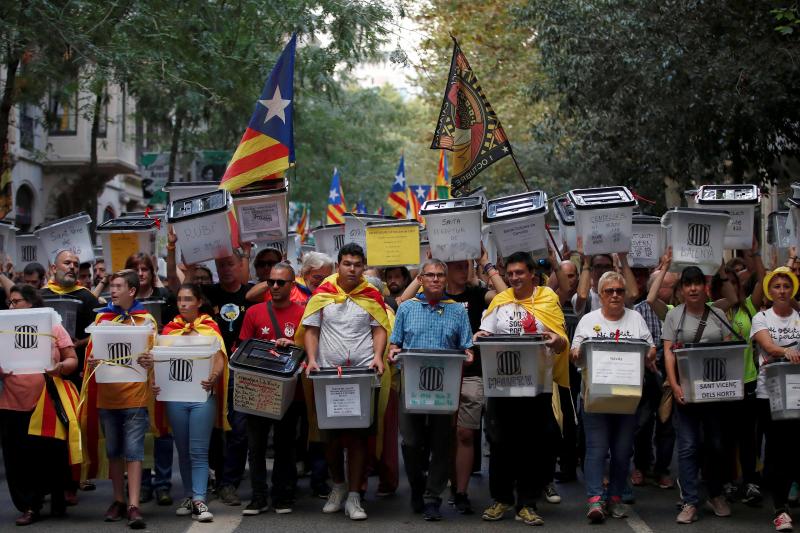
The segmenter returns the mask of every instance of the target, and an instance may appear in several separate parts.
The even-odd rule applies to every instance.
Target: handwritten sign
[[[275,379],[271,379],[265,376],[252,373],[234,372],[234,393],[233,397],[234,409],[238,411],[273,418],[281,418],[285,411],[284,407],[285,382]]]
[[[220,215],[195,218],[185,222],[175,224],[184,261],[188,263],[196,263],[208,260],[231,255],[232,248],[231,243],[230,230],[227,220],[227,213]]]
[[[391,266],[416,265],[420,263],[420,255],[419,226],[415,224],[401,225],[371,226],[366,227],[367,261],[370,266]]]
[[[546,249],[545,231],[544,220],[542,216],[538,216],[515,221],[500,223],[495,223],[491,225],[491,232],[499,250],[503,256],[508,256],[517,251],[524,251],[528,252]]]
[[[250,203],[237,206],[237,218],[241,234],[247,236],[260,239],[278,239],[286,235],[286,230],[285,215],[283,215],[284,209],[279,199],[275,199],[267,201],[263,200],[258,203]]]
[[[591,384],[640,386],[642,383],[642,377],[641,358],[639,354],[635,354],[603,351],[593,351],[591,365],[592,367]]]
[[[110,234],[110,251],[112,267],[114,272],[124,269],[127,258],[139,252],[140,248],[138,234],[129,232],[124,233],[114,233]]]
[[[480,257],[480,240],[481,236],[480,217],[480,211],[473,213],[450,214],[439,216],[427,215],[426,220],[428,233],[432,256],[445,262],[474,259]]]
[[[632,228],[632,208],[611,208],[602,210],[582,211],[576,211],[576,224],[579,234],[583,237],[584,253],[589,254],[624,252],[629,251]]]
[[[52,261],[59,250],[69,250],[76,254],[81,262],[93,261],[94,257],[92,242],[88,229],[89,217],[85,216],[62,222],[58,222],[38,229],[34,232],[40,239],[47,257]]]
[[[628,256],[631,266],[644,267],[656,266],[658,263],[663,252],[662,235],[660,227],[653,225],[649,225],[649,227],[634,227],[631,239],[631,248]]]
[[[358,417],[362,416],[361,405],[360,383],[351,383],[349,384],[334,384],[325,386],[326,404],[326,413],[328,418],[345,417],[353,416]]]

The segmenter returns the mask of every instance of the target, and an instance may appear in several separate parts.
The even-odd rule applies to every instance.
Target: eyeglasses
[[[626,289],[624,288],[605,288],[607,289],[603,289],[603,293],[608,296],[616,294],[616,295],[623,296],[625,295]]]
[[[269,279],[265,282],[271,287],[277,285],[278,287],[282,287],[286,285],[286,284],[290,282],[286,280],[273,279]]]
[[[270,267],[271,268],[277,264],[277,262],[273,261],[263,261],[259,260],[254,262],[254,266],[255,268],[259,268]]]
[[[426,273],[423,273],[422,276],[423,276],[429,280],[440,279],[445,279],[446,275],[443,273],[435,273],[430,272]]]
[[[26,300],[22,299],[8,299],[6,302],[8,307],[15,307],[20,303],[24,302]]]

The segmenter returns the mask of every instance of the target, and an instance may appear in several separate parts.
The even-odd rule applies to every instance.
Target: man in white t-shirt
[[[516,507],[516,519],[528,525],[540,525],[544,523],[536,508],[536,500],[552,478],[557,444],[560,436],[552,406],[552,393],[543,393],[534,397],[506,398],[488,398],[485,422],[491,450],[489,468],[490,492],[494,502],[482,515],[483,520],[494,521],[502,519],[506,513]],[[516,252],[506,259],[506,274],[511,288],[497,295],[485,314],[476,337],[498,334],[541,334],[545,336],[549,355],[561,354],[550,359],[552,365],[550,371],[559,374],[555,379],[567,384],[566,351],[568,347],[562,312],[558,304],[558,296],[548,287],[538,286],[534,283],[536,265],[528,252]]]

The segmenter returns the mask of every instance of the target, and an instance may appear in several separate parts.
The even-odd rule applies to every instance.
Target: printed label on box
[[[592,371],[591,382],[595,384],[640,386],[642,373],[641,364],[641,358],[639,354],[625,353],[602,351],[594,351],[592,355]]]
[[[350,384],[334,384],[325,386],[326,398],[327,417],[330,418],[350,416],[360,417],[362,415],[361,408],[360,384],[354,383]]]
[[[724,381],[716,381],[712,382],[704,381],[694,381],[694,393],[695,401],[706,401],[723,400],[738,399],[743,397],[743,384],[741,380],[728,380]]]

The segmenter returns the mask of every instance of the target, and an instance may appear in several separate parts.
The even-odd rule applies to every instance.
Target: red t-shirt
[[[287,308],[273,308],[280,330],[276,335],[273,323],[268,312],[266,303],[261,303],[251,306],[246,312],[244,320],[239,337],[242,341],[252,338],[263,340],[276,340],[280,338],[293,339],[303,315],[305,307],[293,301]]]

